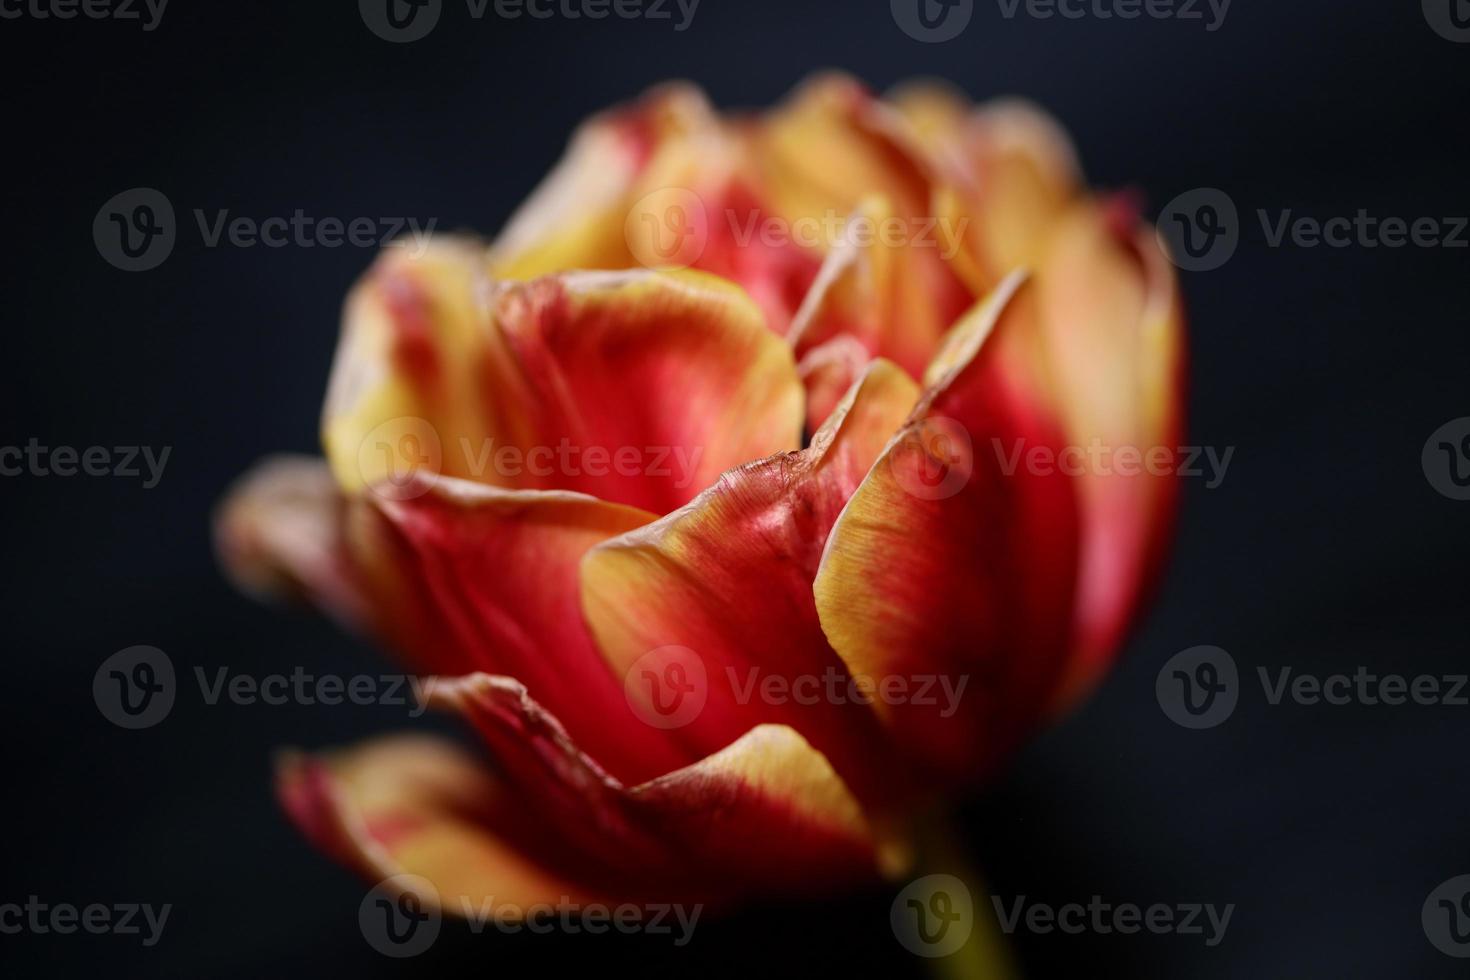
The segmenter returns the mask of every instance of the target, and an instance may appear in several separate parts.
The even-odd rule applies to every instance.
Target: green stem
[[[984,880],[975,869],[948,814],[940,813],[924,819],[916,826],[913,838],[915,849],[912,878],[935,874],[949,874],[963,881],[971,896],[972,928],[965,944],[952,954],[930,960],[935,976],[944,980],[1020,980],[1020,973],[995,916],[991,915],[991,901]]]

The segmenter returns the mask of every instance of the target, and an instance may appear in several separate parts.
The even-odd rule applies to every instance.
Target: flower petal
[[[596,117],[578,130],[564,159],[511,220],[491,249],[490,262],[497,277],[527,279],[571,269],[621,270],[641,265],[649,268],[694,267],[734,281],[746,289],[765,314],[772,329],[781,335],[819,267],[820,257],[790,240],[775,242],[753,236],[766,216],[761,193],[743,162],[743,141],[717,115],[697,87],[683,83],[657,87],[633,104]]]
[[[869,194],[886,194],[900,215],[927,214],[930,201],[930,176],[917,145],[913,144],[903,120],[851,76],[825,72],[806,81],[780,106],[760,119],[753,132],[752,157],[776,212],[787,219],[841,217],[851,214]]]
[[[837,336],[847,334],[859,340],[873,356],[888,357],[914,377],[919,377],[935,353],[941,338],[974,300],[971,294],[949,269],[942,256],[959,243],[944,241],[945,231],[929,221],[908,221],[898,214],[887,196],[871,195],[864,198],[844,226],[843,238],[830,255],[794,321],[789,339],[799,358]]]
[[[697,757],[682,751],[665,733],[641,724],[628,705],[621,682],[608,669],[584,623],[580,606],[578,568],[589,548],[654,520],[652,514],[574,493],[506,490],[443,478],[425,493],[401,500],[372,500],[384,523],[374,555],[362,555],[364,564],[376,558],[381,581],[397,575],[393,596],[407,594],[439,624],[440,634],[405,638],[410,656],[452,658],[454,674],[481,671],[513,675],[569,725],[573,734],[606,769],[625,780],[640,780],[664,773]],[[443,650],[424,650],[423,641],[445,643]]]
[[[945,685],[957,692],[950,715],[917,699],[877,707],[890,732],[927,767],[953,780],[976,778],[992,767],[1036,724],[1056,685],[1067,654],[1077,566],[1076,505],[1071,484],[1063,476],[1041,476],[1019,466],[1009,474],[998,452],[1020,438],[1029,446],[1058,447],[1062,436],[1028,376],[1011,371],[1007,352],[1034,320],[1027,312],[1035,291],[1014,278],[959,325],[941,357],[946,370],[929,390],[848,503],[829,537],[813,590],[822,628],[853,674]]]
[[[851,335],[841,334],[808,351],[798,365],[798,372],[807,393],[807,429],[813,432],[826,422],[873,358],[866,346]]]
[[[343,497],[324,461],[311,457],[282,455],[265,459],[230,488],[213,517],[215,549],[228,576],[243,591],[262,598],[287,597],[304,598],[331,614],[339,622],[351,629],[372,629],[375,619],[373,607],[344,541],[349,503]]]
[[[1068,701],[1087,693],[1110,664],[1151,590],[1165,555],[1178,499],[1178,452],[1184,429],[1184,319],[1175,272],[1148,229],[1140,228],[1126,208],[1088,203],[1074,208],[1061,223],[1037,272],[1038,313],[1046,338],[1045,351],[1056,382],[1055,401],[1073,447],[1103,446],[1107,466],[1086,466],[1080,481],[1084,529],[1077,621],[1078,639],[1064,698]],[[1118,453],[1136,451],[1143,464],[1134,472]]]
[[[222,559],[238,580],[304,594],[351,627],[378,634],[424,672],[455,675],[484,670],[515,675],[570,724],[574,733],[605,768],[627,781],[651,778],[698,758],[632,713],[621,685],[593,644],[580,611],[579,565],[588,548],[654,520],[653,514],[574,493],[506,490],[454,479],[419,477],[402,500],[371,494],[345,498],[319,461],[272,462],[243,481],[222,508],[217,531]]]
[[[496,277],[525,280],[571,269],[625,269],[639,264],[624,231],[629,205],[642,196],[637,190],[645,184],[650,192],[663,185],[659,181],[696,181],[690,168],[702,160],[707,175],[701,183],[722,183],[732,165],[717,118],[702,91],[687,83],[674,83],[653,88],[634,103],[597,115],[578,128],[563,159],[518,209],[491,247],[489,259]]]
[[[778,455],[731,471],[684,510],[592,549],[583,562],[582,585],[587,621],[614,670],[640,698],[661,696],[659,689],[644,690],[640,678],[646,669],[668,678],[663,650],[688,651],[679,669],[704,706],[671,728],[699,754],[713,752],[753,725],[768,722],[790,725],[804,734],[866,801],[897,794],[899,780],[881,764],[885,749],[869,705],[848,695],[846,671],[823,637],[810,591],[828,529],[914,402],[918,387],[890,362],[875,361],[804,452]],[[761,693],[769,682],[806,685],[774,698]],[[840,698],[821,693],[829,681],[842,686]]]
[[[557,720],[528,697],[523,687],[507,679],[475,675],[434,687],[434,701],[464,714],[478,728],[521,806],[534,816],[564,860],[575,861],[582,876],[602,891],[668,900],[721,902],[748,896],[808,895],[876,877],[877,859],[872,833],[859,806],[827,761],[793,730],[779,726],[756,727],[718,753],[658,779],[630,788],[608,775],[578,749]]]
[[[959,94],[932,84],[905,86],[889,96],[889,101],[914,131],[939,176],[932,206],[943,227],[953,228],[965,245],[953,257],[955,267],[977,293],[987,292],[1016,268],[1035,268],[1053,225],[1079,193],[1083,181],[1074,148],[1064,130],[1042,109],[1021,99],[999,99],[971,109]]]
[[[480,252],[463,242],[439,243],[422,256],[386,253],[352,297],[326,411],[324,439],[334,474],[350,491],[382,483],[389,496],[399,496],[415,473],[425,471],[521,489],[566,489],[660,512],[682,505],[727,467],[799,444],[803,397],[790,351],[764,328],[761,313],[737,287],[709,275],[692,272],[569,273],[525,283],[492,283]]]
[[[277,762],[276,793],[291,820],[315,846],[372,882],[403,874],[421,876],[432,884],[444,909],[459,914],[492,901],[501,908],[567,900],[586,902],[594,895],[528,859],[524,848],[496,834],[496,824],[514,824],[514,802],[480,762],[445,740],[425,736],[385,737],[347,751],[314,756],[285,752]]]

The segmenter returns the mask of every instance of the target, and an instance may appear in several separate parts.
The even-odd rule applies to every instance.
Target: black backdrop
[[[259,609],[222,583],[208,549],[208,512],[227,482],[262,453],[311,450],[342,294],[372,256],[360,248],[206,248],[192,229],[192,208],[246,215],[413,216],[491,234],[559,154],[569,129],[586,114],[669,76],[699,80],[721,105],[769,104],[813,67],[846,67],[880,89],[915,73],[945,76],[977,96],[1018,92],[1049,106],[1073,132],[1094,184],[1138,187],[1154,209],[1194,186],[1224,188],[1242,211],[1242,245],[1222,269],[1186,275],[1194,359],[1190,442],[1238,450],[1221,487],[1189,481],[1174,562],[1159,600],[1121,665],[1089,707],[1037,741],[991,789],[967,802],[961,823],[996,892],[1039,900],[1236,903],[1227,939],[1214,949],[1188,936],[1019,936],[1017,945],[1031,977],[1453,977],[1464,969],[1427,942],[1419,909],[1436,884],[1470,870],[1470,795],[1462,772],[1468,708],[1268,705],[1257,688],[1219,729],[1189,732],[1166,719],[1155,698],[1154,677],[1173,653],[1207,642],[1229,650],[1247,677],[1258,667],[1443,674],[1465,669],[1465,556],[1470,506],[1435,492],[1420,466],[1420,447],[1441,423],[1470,414],[1467,249],[1270,247],[1254,211],[1436,218],[1468,214],[1470,47],[1437,36],[1416,2],[1236,1],[1219,31],[1181,20],[1008,19],[984,2],[960,39],[923,45],[897,30],[886,0],[704,0],[687,32],[649,21],[470,21],[456,2],[427,40],[392,46],[371,35],[350,3],[172,4],[153,32],[122,21],[0,19],[4,128],[4,444],[173,446],[164,480],[3,478],[6,795],[0,901],[173,903],[173,914],[156,948],[119,936],[0,935],[9,975],[230,976],[594,970],[620,975],[792,975],[844,968],[921,975],[887,929],[888,894],[747,914],[701,928],[686,950],[654,938],[475,936],[451,927],[427,955],[398,963],[371,951],[356,928],[360,883],[308,848],[284,822],[269,796],[269,755],[277,745],[334,745],[407,724],[392,708],[208,707],[186,698],[158,728],[123,733],[98,715],[89,688],[103,658],[131,644],[156,644],[181,668],[385,670],[381,654],[307,614]],[[181,240],[160,269],[131,275],[105,264],[92,244],[91,221],[104,200],[135,185],[162,189],[181,213]]]

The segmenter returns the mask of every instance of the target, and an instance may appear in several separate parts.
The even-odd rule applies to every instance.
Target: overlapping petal
[[[474,675],[433,687],[434,703],[463,714],[483,737],[523,820],[518,827],[510,814],[504,824],[534,864],[565,875],[586,889],[623,898],[725,903],[742,897],[807,895],[874,878],[879,870],[879,849],[861,808],[825,759],[792,729],[775,725],[757,726],[715,754],[653,780],[630,786],[609,775],[571,739],[559,721],[529,697],[522,685],[506,678]]]
[[[568,273],[523,283],[498,283],[489,278],[482,253],[465,242],[439,243],[419,258],[399,251],[386,252],[350,300],[324,420],[324,443],[336,477],[349,490],[389,481],[399,485],[421,470],[517,489],[569,489],[661,513],[683,504],[730,466],[799,444],[803,396],[791,353],[765,326],[761,314],[736,285],[695,272]]]
[[[818,269],[821,256],[789,239],[771,241],[752,235],[768,215],[763,189],[745,160],[745,147],[735,131],[716,115],[701,92],[690,84],[657,87],[632,105],[597,116],[579,128],[564,159],[518,211],[491,248],[490,259],[496,276],[523,280],[570,269],[618,270],[635,267],[696,267],[741,284],[764,312],[772,329],[782,334]]]
[[[935,380],[832,527],[814,586],[816,606],[824,632],[854,674],[964,689],[949,716],[916,699],[879,703],[880,714],[893,737],[929,769],[955,780],[973,780],[990,769],[1034,727],[1054,692],[1068,652],[1078,555],[1078,528],[1073,486],[1065,476],[1007,468],[994,449],[1019,439],[1033,446],[1057,448],[1062,442],[1061,428],[1033,379],[1008,369],[1013,350],[1029,341],[1035,290],[1013,279],[960,324],[939,358]]]
[[[481,761],[448,741],[426,736],[384,737],[346,751],[318,754],[284,753],[277,762],[276,790],[283,808],[311,843],[368,880],[379,881],[399,875],[416,875],[429,881],[446,908],[461,915],[491,903],[502,909],[524,908],[538,903],[587,902],[600,896],[530,860],[525,847],[527,820],[507,786],[495,779]]]
[[[941,338],[974,300],[943,260],[959,243],[947,241],[948,231],[932,221],[905,219],[886,196],[872,195],[863,199],[844,224],[844,233],[795,318],[789,338],[800,360],[820,346],[844,335],[858,340],[870,355],[890,359],[914,377],[919,377],[934,355]]]
[[[934,82],[900,87],[889,100],[907,123],[937,175],[930,204],[940,223],[953,230],[960,243],[952,264],[978,294],[988,292],[1013,270],[1036,268],[1055,223],[1079,194],[1083,183],[1076,154],[1066,133],[1042,109],[1020,99],[1001,99],[972,108],[959,94]]]
[[[888,361],[874,361],[805,451],[779,455],[732,470],[685,509],[592,549],[583,563],[582,590],[588,624],[614,671],[639,696],[654,701],[664,695],[659,684],[670,665],[660,652],[673,647],[690,660],[676,665],[704,706],[672,731],[698,754],[713,752],[756,723],[782,723],[798,728],[867,802],[882,801],[903,795],[905,776],[888,750],[869,704],[849,693],[847,671],[826,642],[812,597],[812,586],[828,530],[916,399],[918,386]],[[640,676],[646,668],[654,674],[647,688]]]

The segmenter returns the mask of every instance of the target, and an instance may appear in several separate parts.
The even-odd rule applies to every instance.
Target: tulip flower
[[[1178,494],[1172,475],[1032,466],[1033,450],[1058,458],[1093,443],[1173,454],[1182,429],[1183,319],[1173,270],[1127,197],[1090,194],[1065,135],[1037,109],[1012,102],[975,108],[932,84],[877,99],[849,78],[826,75],[769,112],[721,117],[691,86],[668,86],[585,124],[558,167],[492,244],[440,238],[421,256],[389,247],[349,295],[322,421],[325,460],[277,457],[242,479],[219,510],[216,538],[225,568],[250,592],[302,596],[433,677],[429,699],[479,733],[487,758],[426,735],[395,736],[344,751],[283,757],[278,792],[290,817],[321,849],[373,880],[407,872],[431,881],[440,895],[526,904],[563,897],[732,902],[839,890],[908,871],[915,815],[994,774],[1037,728],[1093,689],[1117,654],[1160,572]],[[807,241],[741,233],[802,223],[831,232]]]

